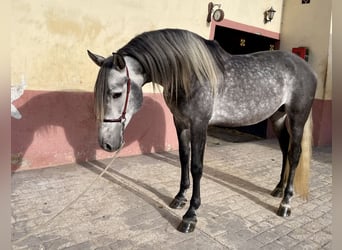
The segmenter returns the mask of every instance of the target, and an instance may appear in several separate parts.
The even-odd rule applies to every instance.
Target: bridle
[[[128,100],[131,87],[131,81],[129,75],[128,69],[126,65],[127,86],[126,95],[126,97],[123,109],[121,114],[119,118],[115,119],[103,119],[103,122],[118,122],[122,123],[123,126],[123,128],[126,120],[126,116],[125,118],[127,108]]]

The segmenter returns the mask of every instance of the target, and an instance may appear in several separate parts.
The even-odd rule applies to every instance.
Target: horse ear
[[[102,66],[105,59],[104,57],[94,54],[88,50],[87,51],[89,56],[95,64],[96,64],[101,67]]]
[[[124,59],[121,55],[116,53],[112,53],[113,55],[113,65],[115,69],[119,70],[123,70],[125,68],[126,64]]]

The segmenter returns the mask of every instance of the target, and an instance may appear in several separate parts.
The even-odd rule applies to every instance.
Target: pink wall
[[[313,110],[313,130],[314,144],[315,146],[332,145],[332,101],[330,100],[325,100],[315,99],[312,110]]]
[[[110,158],[114,153],[108,153],[99,148],[97,141],[97,131],[93,113],[93,94],[86,92],[58,92],[34,91],[26,90],[21,98],[14,103],[22,115],[22,119],[18,120],[12,118],[11,124],[12,128],[11,134],[12,170],[19,170],[45,167],[83,161],[88,160]],[[178,143],[171,113],[167,107],[161,94],[144,94],[144,100],[142,108],[132,119],[125,132],[125,146],[120,153],[120,156],[125,156],[169,150],[174,150],[178,148]]]
[[[27,90],[21,98],[14,103],[23,116],[20,120],[12,119],[11,141],[12,163],[12,171],[19,170],[39,168],[89,160],[110,158],[113,154],[106,152],[99,148],[97,141],[97,132],[92,107],[93,94],[81,92],[57,92],[31,91]],[[145,94],[143,105],[141,109],[133,118],[126,130],[125,137],[126,144],[119,156],[127,156],[169,150],[176,150],[178,146],[177,139],[172,117],[165,103],[161,94]],[[313,107],[314,135],[314,145],[331,145],[332,138],[331,119],[331,101],[315,100]],[[273,137],[268,125],[268,136]]]

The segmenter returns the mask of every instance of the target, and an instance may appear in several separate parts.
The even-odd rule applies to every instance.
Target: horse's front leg
[[[206,139],[207,128],[207,124],[203,125],[204,124],[192,124],[191,127],[191,172],[193,180],[193,190],[189,208],[183,217],[182,221],[178,227],[179,231],[186,233],[194,231],[197,222],[196,211],[200,206],[201,202],[200,193],[200,181],[202,176],[203,168],[203,159],[205,147]]]
[[[190,140],[190,133],[188,126],[185,124],[174,119],[174,121],[176,128],[178,140],[179,148],[179,155],[181,166],[181,176],[180,187],[179,191],[175,197],[172,201],[169,206],[176,209],[184,207],[187,201],[186,197],[185,199],[185,194],[190,185],[189,176],[189,160],[190,144],[189,146]]]

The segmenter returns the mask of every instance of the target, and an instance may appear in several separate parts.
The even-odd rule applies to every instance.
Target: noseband
[[[129,75],[128,69],[126,65],[127,86],[126,97],[124,105],[123,110],[119,118],[115,119],[103,119],[103,122],[119,122],[123,124],[125,123],[126,117],[125,118],[127,108],[128,100],[131,87],[131,81]]]

